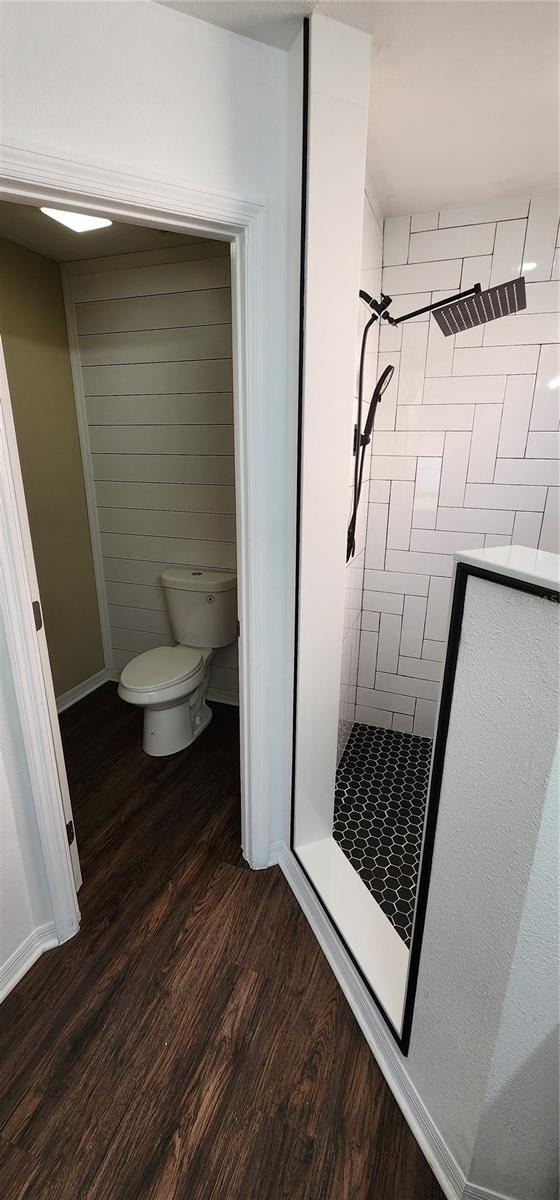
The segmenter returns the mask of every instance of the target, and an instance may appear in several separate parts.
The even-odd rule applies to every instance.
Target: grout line
[[[159,558],[157,559],[132,558],[124,555],[119,555],[103,554],[103,558],[109,561],[130,562],[134,562],[143,563],[152,566],[155,564],[165,562],[171,562],[171,560]],[[216,571],[236,572],[236,568],[214,566],[206,564],[205,569]],[[119,579],[109,579],[105,582],[118,583],[127,583],[130,581]],[[179,566],[186,565],[181,563],[173,562],[173,566]],[[188,564],[189,567],[194,566],[198,567],[205,564]],[[137,586],[158,586],[141,583]],[[228,545],[231,543],[224,543]]]
[[[136,360],[120,362],[88,363],[82,362],[82,370],[105,370],[123,367],[128,368],[152,365],[161,367],[187,363],[202,362],[210,364],[217,362],[233,362],[231,354],[230,356],[175,359]]]
[[[531,426],[535,401],[537,390],[536,386],[540,371],[542,352],[542,344],[539,349],[539,353],[536,371],[534,376],[533,389],[531,401],[525,446],[523,457],[526,458],[526,453],[529,433],[531,432]]]
[[[121,293],[99,297],[94,297],[74,300],[75,306],[111,303],[116,303],[140,300],[157,300],[166,296],[187,295],[187,296],[199,294],[203,292],[231,291],[231,284],[219,283],[202,288],[193,288],[183,287],[159,292],[145,291],[133,293]],[[205,259],[183,260],[187,262],[208,262],[221,261],[229,257],[225,255],[215,255]],[[152,264],[145,264],[134,268],[123,267],[114,269],[115,271],[140,270],[151,269]],[[110,279],[113,271],[94,270],[86,274],[96,274],[105,276]],[[83,278],[86,273],[71,273],[72,283]],[[162,268],[176,263],[162,263]]]
[[[523,272],[523,264],[525,261],[525,251],[527,242],[528,228],[529,221],[531,213],[532,197],[529,202],[529,206],[527,215],[525,219],[525,231],[522,243],[522,248],[520,266],[520,274],[524,273]]]
[[[100,530],[101,534],[107,536],[118,536],[127,538],[136,537],[140,537],[156,539],[164,539],[167,541],[178,541],[184,543],[198,542],[204,544],[235,545],[235,539],[217,538],[211,538],[207,537],[199,538],[188,536],[158,534],[144,533],[136,533],[107,530]]]
[[[204,430],[234,430],[234,421],[91,421],[88,426],[89,430],[163,430],[188,430],[192,428]],[[150,449],[146,454],[153,454]]]
[[[70,268],[79,264],[92,263],[109,259],[152,255],[154,258],[159,257],[162,252],[168,253],[183,252],[195,247],[222,244],[229,244],[220,238],[200,237],[170,230],[164,232],[165,236],[176,240],[176,244],[165,246],[163,238],[161,246],[147,247],[134,250],[113,251],[93,259],[83,258],[66,260],[63,265]],[[169,262],[190,262],[190,258],[183,259],[179,253],[177,259],[170,259]],[[169,264],[154,262],[153,265],[167,265]],[[80,276],[82,272],[74,271],[75,275]],[[109,270],[120,268],[110,268]]]
[[[157,480],[126,480],[97,478],[93,481],[96,483],[106,483],[117,486],[130,485],[137,485],[175,487],[235,487],[234,483],[213,483],[209,482],[205,483]]]
[[[129,334],[133,335],[140,333],[166,334],[178,332],[187,333],[191,330],[205,328],[231,328],[232,324],[231,320],[221,320],[214,321],[196,322],[191,321],[177,325],[171,324],[160,325],[136,326],[122,329],[94,330],[78,334],[80,341],[89,338],[123,337]]]
[[[125,392],[115,393],[85,393],[86,400],[101,399],[106,400],[111,399],[120,400],[124,398],[135,398],[148,399],[157,397],[160,398],[170,396],[233,396],[231,389],[202,389],[204,390],[169,392],[162,392],[158,393],[146,392],[139,392],[129,393]],[[140,364],[128,364],[131,365],[142,365]]]
[[[194,517],[203,516],[211,516],[232,518],[236,516],[235,512],[215,511],[202,509],[202,510],[163,508],[146,507],[142,505],[127,506],[117,505],[97,504],[98,510],[102,510],[122,512],[159,512],[176,513],[177,515]]]
[[[189,266],[195,263],[206,263],[218,260],[226,259],[230,262],[230,254],[226,251],[222,254],[203,255],[199,257],[184,257],[180,254],[165,261],[155,261],[158,258],[176,250],[184,250],[188,247],[162,245],[153,249],[131,251],[102,255],[97,258],[87,259],[74,259],[60,264],[67,267],[73,280],[79,280],[95,274],[110,277],[115,273],[138,271],[149,269],[163,269],[178,266]],[[128,256],[143,256],[152,255],[154,261],[122,265],[114,265],[105,270],[95,264],[112,259]],[[216,239],[197,243],[199,245],[220,244],[229,247],[231,243]],[[86,271],[76,270],[77,264],[91,264],[92,269]]]
[[[222,396],[232,398],[233,394],[231,390],[215,390],[207,391],[196,390],[192,391],[153,393],[150,392],[102,394],[90,393],[87,398],[92,399],[121,400],[126,398],[139,399],[156,399],[161,400],[173,396],[208,396],[213,397]]]
[[[223,452],[219,453],[211,451],[143,450],[136,449],[132,450],[126,450],[92,450],[92,457],[98,456],[115,457],[135,457],[140,458],[145,457],[164,458],[169,457],[182,458],[215,458],[234,459],[234,452]],[[129,482],[127,481],[113,481],[116,482]]]
[[[199,542],[205,544],[236,545],[235,539],[185,536],[177,535],[156,534],[140,532],[100,529],[101,536],[118,536],[126,538],[134,538],[139,537],[160,539],[164,538],[168,541],[178,541],[184,543],[188,543]]]
[[[548,503],[550,487],[547,485],[547,492],[543,506],[543,511],[539,514],[540,518],[539,528],[537,540],[537,547],[539,547],[541,538],[544,521],[544,517],[546,509]],[[513,532],[512,535],[513,538]]]
[[[472,222],[454,225],[438,226],[438,230],[440,228],[444,230],[451,229],[463,229],[472,228],[480,225],[499,224],[521,220],[527,220],[528,216],[528,212],[520,216],[514,217],[497,218]],[[441,212],[448,211],[446,210],[441,210]],[[429,232],[436,232],[433,230]]]
[[[496,469],[499,457],[500,457],[499,450],[502,428],[504,414],[508,380],[509,376],[506,375],[504,385],[504,389],[501,404],[500,419],[499,421],[498,434],[494,459],[494,467],[492,475],[492,482],[495,482]]]
[[[199,295],[204,292],[231,292],[231,283],[218,283],[206,288],[172,288],[167,292],[134,292],[130,294],[111,296],[92,296],[91,300],[73,300],[78,309],[80,305],[93,304],[118,304],[125,300],[159,300],[164,296]],[[113,277],[113,271],[148,270],[155,266],[174,266],[178,263],[211,263],[220,262],[224,258],[229,258],[228,254],[210,254],[210,258],[195,258],[171,259],[169,263],[142,263],[138,266],[114,266],[107,271],[100,270],[84,271],[72,271],[72,263],[60,264],[68,267],[73,280],[81,280],[89,275],[100,275],[107,276],[108,280]],[[98,259],[92,258],[90,263],[97,263]],[[134,255],[139,251],[131,251]],[[116,255],[107,257],[121,257]],[[78,260],[83,263],[83,258]]]

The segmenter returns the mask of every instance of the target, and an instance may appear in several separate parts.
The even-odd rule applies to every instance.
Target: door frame
[[[75,843],[71,854],[66,828],[67,819],[71,819],[71,807],[43,621],[37,630],[33,605],[40,599],[22,479],[3,348],[0,339],[0,602],[5,628],[5,634],[34,806],[37,829],[46,875],[56,936],[61,943],[77,933],[80,916],[76,890],[82,881]]]
[[[267,750],[265,726],[268,681],[259,668],[257,648],[266,636],[266,614],[257,610],[256,598],[263,593],[262,567],[258,563],[257,541],[252,532],[260,527],[267,500],[266,475],[260,468],[266,439],[266,417],[260,402],[264,384],[264,225],[266,210],[262,203],[177,185],[157,177],[148,178],[26,150],[4,147],[0,167],[0,199],[18,203],[53,205],[102,213],[113,219],[179,233],[220,237],[231,244],[234,417],[239,644],[241,805],[242,851],[251,868],[264,868],[270,864],[270,818],[265,777]],[[22,552],[22,529],[16,497],[10,485],[11,472],[0,471],[0,574],[4,572],[9,614],[20,606],[19,620],[8,622],[9,649],[17,677],[21,718],[28,753],[36,774],[33,790],[46,872],[53,900],[54,918],[59,941],[71,936],[77,927],[78,909],[67,844],[60,787],[53,787],[52,768],[53,741],[45,705],[47,685],[37,654],[37,638],[31,605],[33,598]],[[9,467],[15,448],[1,445]]]

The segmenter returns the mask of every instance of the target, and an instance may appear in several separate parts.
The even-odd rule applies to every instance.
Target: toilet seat
[[[131,693],[152,693],[176,687],[188,680],[199,672],[204,663],[204,657],[201,650],[190,646],[179,645],[175,646],[164,646],[153,649],[139,655],[126,665],[121,674],[121,686]]]

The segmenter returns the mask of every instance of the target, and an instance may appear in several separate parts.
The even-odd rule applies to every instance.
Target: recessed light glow
[[[551,379],[548,384],[549,389],[556,389],[560,388],[560,375]]]
[[[42,207],[41,212],[76,232],[82,232],[89,231],[110,226],[113,222],[108,219],[82,213],[72,212]]]
[[[529,261],[527,262],[523,262],[522,267],[522,271],[530,271],[535,269],[537,265],[536,262]]]

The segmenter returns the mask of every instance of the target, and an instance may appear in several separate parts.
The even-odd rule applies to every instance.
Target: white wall
[[[42,937],[49,933],[45,928],[52,920],[52,916],[31,801],[31,787],[26,765],[22,735],[18,720],[16,698],[3,625],[0,620],[0,924],[0,999],[13,986],[20,974],[39,952]]]
[[[175,249],[117,256],[71,264],[70,287],[73,296],[99,526],[112,650],[111,668],[118,673],[136,655],[153,648],[174,643],[160,580],[162,570],[172,565],[231,570],[236,569],[230,265],[229,245],[221,242],[191,242]],[[211,667],[211,696],[238,701],[237,643],[217,651]]]
[[[364,631],[379,621],[379,638],[362,637],[356,717],[361,722],[432,736],[441,674],[453,552],[509,543],[558,550],[560,388],[551,384],[560,377],[560,251],[558,243],[559,202],[557,196],[506,199],[475,207],[385,219],[383,290],[394,298],[391,313],[409,311],[478,282],[485,287],[525,273],[528,302],[527,311],[445,338],[432,317],[423,316],[395,329],[384,324],[380,334],[379,371],[391,361],[398,373],[379,410],[373,442],[362,625]]]
[[[262,394],[262,434],[265,446],[257,467],[266,480],[268,501],[252,534],[259,559],[252,585],[252,600],[263,635],[253,649],[268,700],[258,709],[263,801],[269,808],[271,841],[280,836],[290,784],[291,678],[293,603],[286,595],[286,581],[292,577],[295,464],[288,452],[297,397],[287,385],[295,348],[287,333],[287,271],[300,246],[288,239],[288,55],[283,51],[246,39],[152,3],[27,2],[1,5],[2,137],[3,143],[150,177],[160,176],[173,184],[234,195],[263,204],[264,271],[262,281],[262,308],[265,325],[264,354],[267,385]]]
[[[364,464],[363,483],[356,527],[355,552],[345,571],[344,618],[337,757],[339,762],[349,738],[355,718],[360,644],[361,617],[371,453],[371,443],[366,452]],[[366,178],[363,211],[360,287],[376,298],[380,294],[382,259],[382,219],[376,210],[377,204],[371,181]],[[376,378],[379,327],[376,322],[369,331],[364,368],[362,430],[367,416],[369,402]],[[357,301],[357,325],[356,356],[353,399],[354,424],[357,418],[360,351],[364,327],[371,314],[363,302]],[[354,458],[350,452],[348,459],[350,466],[350,480],[348,510],[349,518],[352,512],[354,489]],[[363,639],[375,638],[378,622],[374,619]]]
[[[485,1120],[498,1141],[509,1136],[502,1121],[523,1122],[524,1103],[530,1099],[537,1107],[529,1120],[547,1131],[555,1101],[552,1071],[540,1073],[532,1054],[548,1027],[548,997],[536,998],[532,1036],[527,1031],[513,1049],[527,1005],[527,974],[516,946],[520,926],[524,943],[537,900],[539,936],[530,953],[534,986],[558,971],[550,961],[556,914],[543,908],[557,853],[555,841],[547,841],[543,858],[540,849],[534,866],[539,892],[526,902],[531,872],[557,744],[558,684],[557,672],[558,606],[483,579],[469,578],[467,590],[441,792],[434,855],[407,1072],[452,1155],[470,1180],[476,1144],[480,1146],[476,1182],[519,1200],[549,1198],[545,1183],[550,1177],[550,1150],[536,1163],[531,1191],[512,1190],[509,1164],[485,1143]],[[500,1103],[492,1122],[491,1099],[511,1072],[517,1075],[517,1096]],[[494,1163],[488,1178],[490,1155]]]
[[[323,17],[311,18],[310,47],[304,360],[302,435],[297,717],[295,756],[295,833],[297,846],[332,834],[344,609],[344,573],[349,464],[352,441],[352,405],[357,294],[359,290],[369,72],[369,37]]]

